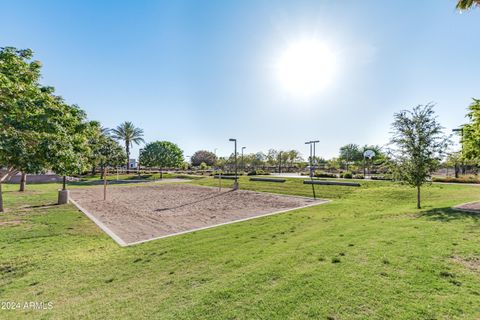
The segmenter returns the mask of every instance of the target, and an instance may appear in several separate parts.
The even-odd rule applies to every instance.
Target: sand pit
[[[222,189],[181,184],[166,184],[162,185],[136,186],[112,186],[108,188],[107,200],[103,201],[103,187],[94,187],[82,189],[71,189],[70,194],[71,200],[88,216],[121,245],[128,245],[158,238],[234,222],[302,207],[320,204],[326,200],[315,200],[303,197],[286,196],[240,190]]]
[[[454,207],[453,208],[458,210],[470,212],[475,213],[479,213],[480,215],[480,201],[474,201],[476,202],[471,202],[462,204]]]

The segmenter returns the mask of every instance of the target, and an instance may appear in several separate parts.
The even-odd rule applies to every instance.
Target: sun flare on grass
[[[291,43],[280,55],[276,65],[277,76],[284,90],[292,95],[302,97],[309,97],[318,94],[327,88],[331,83],[335,75],[337,68],[337,60],[333,50],[327,44],[315,39],[305,39]]]

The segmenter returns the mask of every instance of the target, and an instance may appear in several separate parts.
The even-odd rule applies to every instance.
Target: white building
[[[128,163],[129,169],[136,169],[137,167],[137,163],[136,159],[129,159]]]

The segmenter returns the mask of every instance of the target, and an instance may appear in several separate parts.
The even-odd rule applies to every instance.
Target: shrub
[[[269,175],[270,173],[265,171],[261,169],[256,169],[254,170],[253,170],[247,173],[248,176],[259,175]]]
[[[199,164],[199,169],[202,170],[206,170],[210,167],[204,162],[201,162],[200,166]]]
[[[321,171],[315,171],[314,175],[315,177],[332,178],[337,178],[337,176],[336,175],[332,173],[328,173]]]
[[[220,174],[223,176],[235,176],[235,172],[227,172],[219,171],[215,171],[210,174],[216,176]],[[243,173],[242,172],[238,172],[238,176],[241,176]]]
[[[347,172],[343,173],[342,177],[345,179],[351,179],[353,178],[353,174],[350,172]]]
[[[462,177],[458,178],[450,177],[433,177],[432,180],[434,182],[438,182],[457,183],[480,183],[480,181],[475,177],[469,176],[471,177]]]
[[[377,176],[372,176],[371,179],[374,180],[393,180],[392,176],[390,175],[379,175]]]
[[[191,162],[193,166],[199,166],[202,164],[200,163],[204,163],[208,166],[211,166],[215,164],[217,160],[217,159],[216,155],[212,152],[204,150],[200,150],[196,152],[191,156]]]

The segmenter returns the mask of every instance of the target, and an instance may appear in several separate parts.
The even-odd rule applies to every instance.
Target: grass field
[[[415,210],[415,190],[388,182],[364,182],[360,188],[316,186],[319,197],[334,200],[327,204],[124,248],[120,247],[71,205],[55,206],[57,184],[29,185],[26,194],[18,194],[16,185],[6,185],[5,202],[8,212],[0,216],[0,301],[24,302],[28,301],[53,302],[52,310],[0,310],[0,319],[17,319],[22,316],[40,318],[131,319],[147,318],[170,319],[399,319],[478,319],[480,315],[480,216],[450,210],[450,206],[480,198],[480,187],[435,184],[423,190],[424,210]],[[311,196],[311,186],[302,185],[301,179],[290,179],[284,184],[250,182],[245,176],[240,182],[243,189]],[[218,180],[207,178],[191,182],[202,185],[218,185]],[[224,187],[232,181],[223,181]]]

